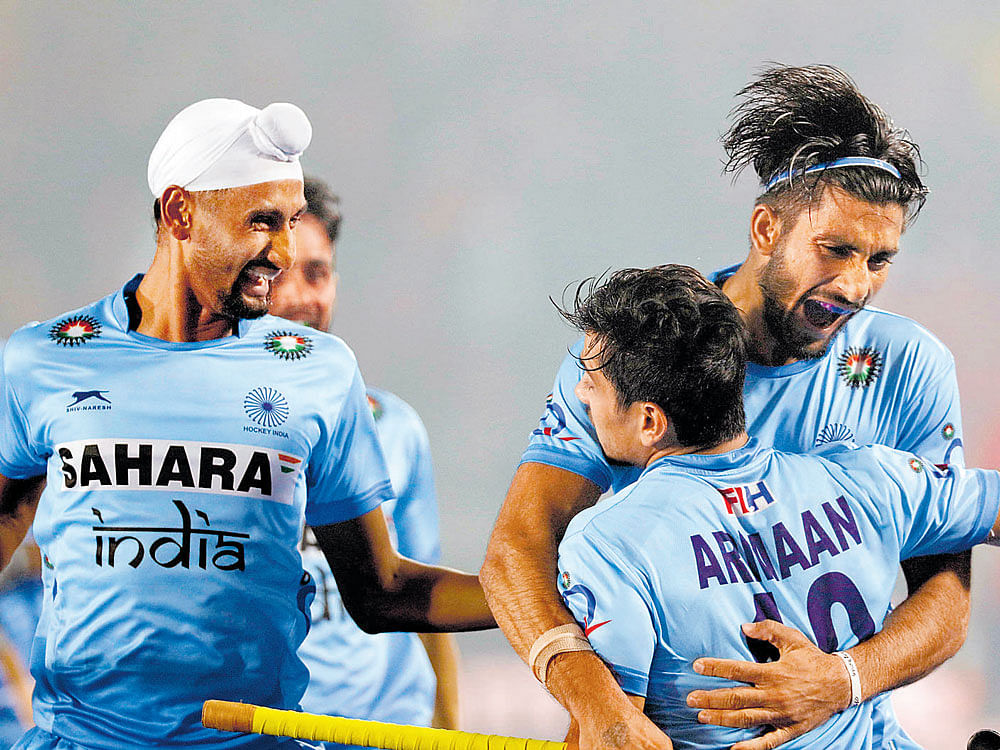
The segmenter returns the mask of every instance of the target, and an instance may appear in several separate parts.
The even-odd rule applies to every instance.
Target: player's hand
[[[743,632],[747,637],[767,641],[777,648],[780,654],[779,661],[764,664],[727,659],[701,658],[695,661],[693,669],[701,674],[747,683],[746,687],[725,688],[709,691],[692,691],[687,698],[687,705],[700,709],[698,716],[699,722],[739,728],[765,726],[769,728],[761,737],[733,745],[732,750],[770,750],[818,726],[850,704],[850,678],[840,658],[822,651],[799,631],[772,620],[743,624]]]

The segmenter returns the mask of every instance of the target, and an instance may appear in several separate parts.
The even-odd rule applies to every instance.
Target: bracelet
[[[849,706],[854,707],[860,705],[862,701],[861,685],[859,672],[855,662],[850,654],[845,651],[838,651],[833,654],[842,660],[847,671],[850,679],[851,696]]]
[[[552,658],[561,653],[580,651],[593,651],[593,647],[586,638],[582,629],[575,622],[558,626],[550,629],[538,637],[529,651],[528,664],[536,678],[545,686],[548,666]]]

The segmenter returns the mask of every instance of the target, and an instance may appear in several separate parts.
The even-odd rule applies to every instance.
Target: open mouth
[[[820,330],[828,329],[844,318],[856,312],[856,308],[845,308],[824,300],[814,299],[807,299],[802,306],[803,314],[807,322],[814,327]]]
[[[255,265],[244,268],[241,273],[246,289],[247,294],[253,296],[266,297],[270,291],[271,284],[278,276],[281,272],[281,269],[271,266]]]

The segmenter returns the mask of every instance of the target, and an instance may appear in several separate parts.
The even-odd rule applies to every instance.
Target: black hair
[[[334,193],[327,184],[318,178],[307,176],[304,180],[304,193],[307,206],[307,213],[321,221],[331,243],[335,243],[338,237],[342,220],[339,196]]]
[[[572,310],[558,308],[563,317],[580,330],[595,336],[600,351],[581,354],[580,366],[588,370],[600,369],[615,388],[622,408],[643,400],[657,404],[673,422],[678,440],[683,446],[713,446],[740,435],[745,430],[743,392],[749,336],[738,311],[722,291],[693,268],[673,264],[644,269],[620,269],[602,282],[602,277],[587,279],[577,287]]]
[[[781,66],[769,67],[736,95],[743,100],[730,112],[734,121],[722,140],[728,158],[724,170],[737,175],[748,166],[752,166],[763,187],[780,174],[790,173],[757,197],[757,202],[768,204],[779,213],[789,208],[797,211],[817,200],[826,186],[833,185],[858,198],[874,204],[896,203],[903,207],[908,221],[916,217],[928,193],[917,171],[922,164],[919,149],[905,130],[897,129],[886,113],[862,94],[847,73],[827,64],[801,67]],[[892,165],[901,173],[899,178],[878,167],[858,166],[821,170],[805,175],[799,170],[851,156],[875,157]]]

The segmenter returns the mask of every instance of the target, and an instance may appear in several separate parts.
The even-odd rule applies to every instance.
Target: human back
[[[956,551],[982,541],[996,517],[1000,487],[996,472],[957,469],[944,472],[914,455],[881,447],[828,446],[819,457],[767,450],[752,439],[745,447],[725,454],[669,457],[650,464],[636,484],[584,511],[571,522],[560,548],[559,569],[563,599],[581,622],[589,622],[591,642],[618,674],[625,691],[646,696],[645,711],[679,747],[727,747],[757,733],[702,724],[686,702],[688,692],[722,687],[718,679],[695,673],[692,662],[708,653],[729,659],[762,660],[766,655],[759,643],[747,640],[740,630],[744,622],[773,619],[800,630],[828,653],[849,648],[879,631],[890,606],[897,560],[914,555]],[[846,710],[788,747],[881,747],[880,724],[872,720],[876,705],[869,702]],[[892,734],[893,741],[907,743],[906,735]]]

